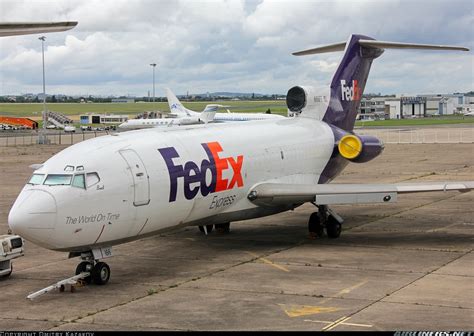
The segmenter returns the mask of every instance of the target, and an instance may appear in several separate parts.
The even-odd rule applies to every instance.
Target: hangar
[[[123,115],[91,114],[83,114],[85,115],[80,115],[80,123],[83,124],[113,124],[126,122],[128,119],[128,115]]]

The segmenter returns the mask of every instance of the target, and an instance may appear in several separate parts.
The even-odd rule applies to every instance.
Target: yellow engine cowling
[[[341,137],[338,143],[338,150],[340,155],[346,159],[351,161],[360,163],[369,161],[375,158],[383,151],[384,147],[383,143],[377,138],[373,136],[363,135],[359,136],[352,134],[346,134]]]
[[[361,140],[356,136],[351,134],[350,134],[343,136],[340,140],[338,145],[339,153],[345,158],[351,160],[356,159],[361,153],[363,149],[363,145]]]

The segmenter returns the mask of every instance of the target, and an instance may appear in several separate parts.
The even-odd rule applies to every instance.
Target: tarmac
[[[114,247],[114,257],[107,260],[112,272],[110,282],[104,286],[87,286],[78,288],[74,293],[57,291],[46,294],[31,302],[25,298],[28,294],[73,275],[78,259],[67,259],[66,253],[49,251],[26,241],[26,255],[14,261],[14,271],[9,279],[0,280],[0,330],[309,330],[318,331],[369,330],[474,330],[474,192],[431,193],[400,195],[398,204],[337,206],[333,207],[345,220],[341,237],[337,239],[322,238],[308,239],[307,220],[315,208],[310,203],[288,212],[258,219],[231,223],[231,233],[219,234],[215,230],[206,237],[195,226]],[[380,157],[366,164],[351,164],[335,182],[353,183],[412,182],[474,179],[474,148],[472,144],[389,144]],[[0,147],[0,233],[6,233],[8,210],[31,173],[30,164],[42,162],[65,146],[44,146]]]

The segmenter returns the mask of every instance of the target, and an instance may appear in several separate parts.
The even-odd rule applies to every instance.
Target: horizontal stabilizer
[[[292,53],[293,55],[297,56],[301,56],[315,54],[332,52],[341,51],[345,50],[346,42],[341,42],[333,44],[325,45],[318,47],[310,49]]]
[[[72,21],[65,22],[29,22],[7,23],[0,23],[0,36],[10,36],[21,35],[34,34],[55,32],[59,32],[68,30],[73,28],[79,23]]]
[[[458,46],[441,45],[421,44],[412,43],[394,42],[361,39],[357,42],[361,45],[368,47],[373,47],[383,49],[415,49],[438,50],[452,50],[469,51],[469,48]],[[344,51],[346,46],[346,42],[341,42],[333,44],[325,45],[314,48],[296,52],[291,55],[300,56],[340,51]]]
[[[408,43],[392,42],[372,40],[359,40],[359,44],[365,46],[374,47],[384,49],[416,49],[439,50],[452,50],[469,51],[469,48],[458,46],[440,45],[424,44]]]

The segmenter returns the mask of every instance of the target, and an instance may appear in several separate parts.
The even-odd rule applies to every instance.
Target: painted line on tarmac
[[[334,297],[337,297],[343,294],[347,294],[356,289],[366,284],[369,281],[366,279],[362,281],[361,282],[349,287],[343,289],[334,295]],[[319,304],[323,304],[333,299],[333,297],[329,298],[327,298],[320,301]]]
[[[277,264],[271,261],[252,252],[246,251],[246,253],[269,265],[274,267],[285,272],[290,272],[288,269],[283,266]]]
[[[373,326],[374,325],[366,324],[352,323],[344,322],[340,322],[339,325],[343,325],[360,327],[367,328],[372,328]],[[336,321],[328,321],[316,320],[312,320],[306,319],[305,322],[317,323],[332,324]],[[348,320],[347,318],[346,322]]]
[[[351,317],[344,316],[330,324],[323,328],[322,327],[322,331],[328,331],[334,328],[340,324],[343,323],[351,318]]]
[[[312,306],[304,305],[301,306],[297,305],[290,305],[288,306],[284,304],[278,304],[290,318],[297,317],[312,315],[324,313],[330,313],[335,312],[341,310],[341,308],[333,307]]]

